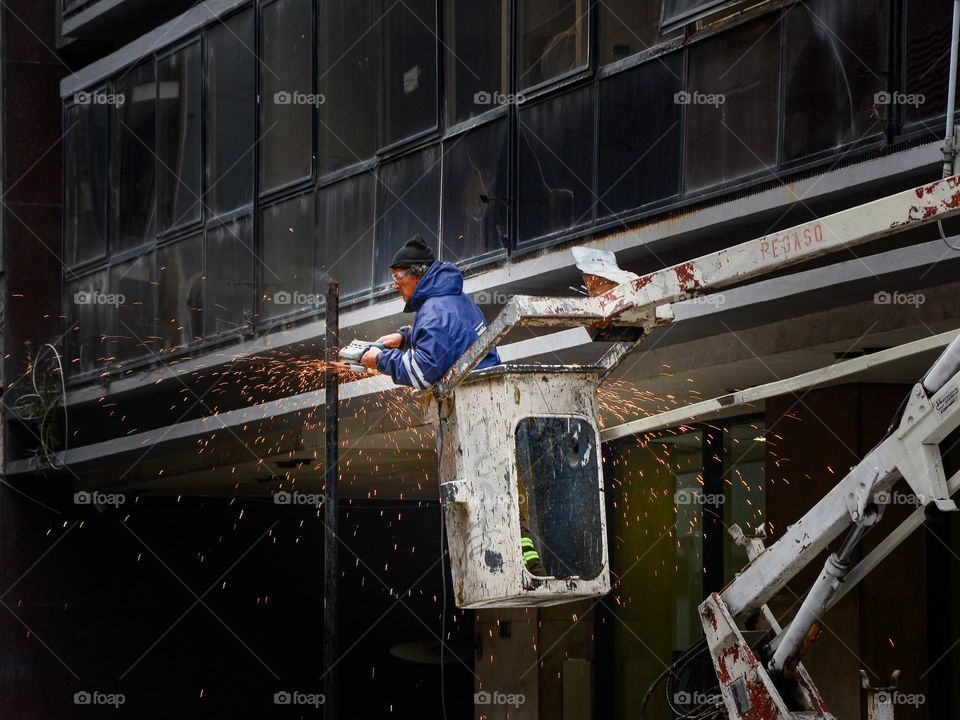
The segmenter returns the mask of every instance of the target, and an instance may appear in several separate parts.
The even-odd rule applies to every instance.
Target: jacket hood
[[[450,262],[439,261],[432,264],[420,280],[413,294],[403,310],[407,312],[416,312],[428,298],[441,296],[460,295],[463,290],[463,276],[460,270]]]

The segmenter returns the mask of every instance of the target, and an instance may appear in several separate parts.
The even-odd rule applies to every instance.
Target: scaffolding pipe
[[[325,397],[325,466],[326,470],[324,510],[325,516],[324,591],[324,643],[323,648],[324,714],[325,720],[337,720],[337,620],[338,556],[337,552],[338,532],[339,393],[338,380],[335,370],[338,361],[339,339],[339,285],[335,282],[329,282],[327,291],[324,383]]]
[[[943,174],[944,178],[952,176],[956,155],[955,117],[956,84],[958,60],[958,39],[960,39],[960,0],[955,0],[952,22],[950,65],[948,79],[948,99],[947,103]]]

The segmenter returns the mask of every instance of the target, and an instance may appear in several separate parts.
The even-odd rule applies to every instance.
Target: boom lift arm
[[[794,720],[832,717],[799,660],[820,631],[822,615],[920,524],[925,506],[932,505],[941,512],[958,510],[950,496],[960,487],[960,471],[947,481],[940,444],[960,426],[960,338],[956,338],[910,393],[886,437],[772,547],[764,549],[761,540],[750,540],[750,563],[724,591],[712,594],[698,609],[728,717],[752,720]],[[921,507],[874,552],[851,571],[850,560],[858,541],[881,517],[894,485],[902,478],[907,482]],[[851,529],[839,551],[831,554],[790,625],[781,629],[765,604],[846,529]],[[873,702],[880,702],[885,696],[881,692],[871,696]],[[883,710],[892,719],[892,707]]]

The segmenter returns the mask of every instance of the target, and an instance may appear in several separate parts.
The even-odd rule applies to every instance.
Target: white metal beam
[[[868,369],[944,347],[960,334],[960,330],[952,330],[943,333],[860,357],[838,362],[829,366],[781,380],[754,387],[608,428],[601,432],[602,441],[606,442],[629,436],[668,428],[739,406],[760,401],[851,377]]]
[[[657,308],[703,293],[712,292],[840,250],[860,245],[960,213],[960,177],[953,176],[831,214],[663,269],[622,284],[603,294],[594,297],[568,298],[514,296],[484,332],[434,387],[436,398],[446,397],[515,326],[528,325],[563,327],[581,326],[598,328],[612,325],[650,328],[655,321]]]

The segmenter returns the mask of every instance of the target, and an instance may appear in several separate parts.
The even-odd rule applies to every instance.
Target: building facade
[[[166,3],[64,0],[39,6],[11,1],[3,7],[3,223],[5,424],[0,526],[5,645],[0,702],[4,717],[80,716],[84,697],[120,696],[130,717],[282,714],[283,692],[304,701],[322,690],[322,537],[323,447],[323,315],[327,283],[339,282],[342,336],[374,338],[409,321],[390,285],[389,258],[414,233],[466,273],[466,288],[490,319],[512,294],[570,295],[581,283],[568,248],[587,244],[615,251],[622,266],[641,274],[937,179],[941,174],[952,8],[934,0],[831,0],[481,1],[214,0]],[[605,428],[882,351],[891,358],[799,392],[610,439],[604,446],[609,548],[616,587],[607,599],[536,610],[458,612],[446,594],[432,431],[425,410],[381,377],[343,385],[340,712],[348,717],[635,718],[652,683],[700,634],[696,605],[733,578],[747,558],[727,532],[734,524],[778,537],[881,438],[900,401],[959,324],[956,223],[948,220],[675,306],[675,322],[655,332],[609,383],[603,399]],[[864,717],[858,670],[880,685],[899,668],[903,693],[924,699],[897,708],[897,718],[941,718],[956,712],[960,528],[953,517],[935,516],[836,609],[807,664],[839,718]],[[584,332],[515,332],[500,350],[506,361],[588,363],[600,353]],[[771,607],[787,618],[814,576],[803,575]],[[695,667],[677,692],[691,694],[709,667]],[[657,693],[649,718],[673,717]],[[33,391],[42,411],[24,413]]]

